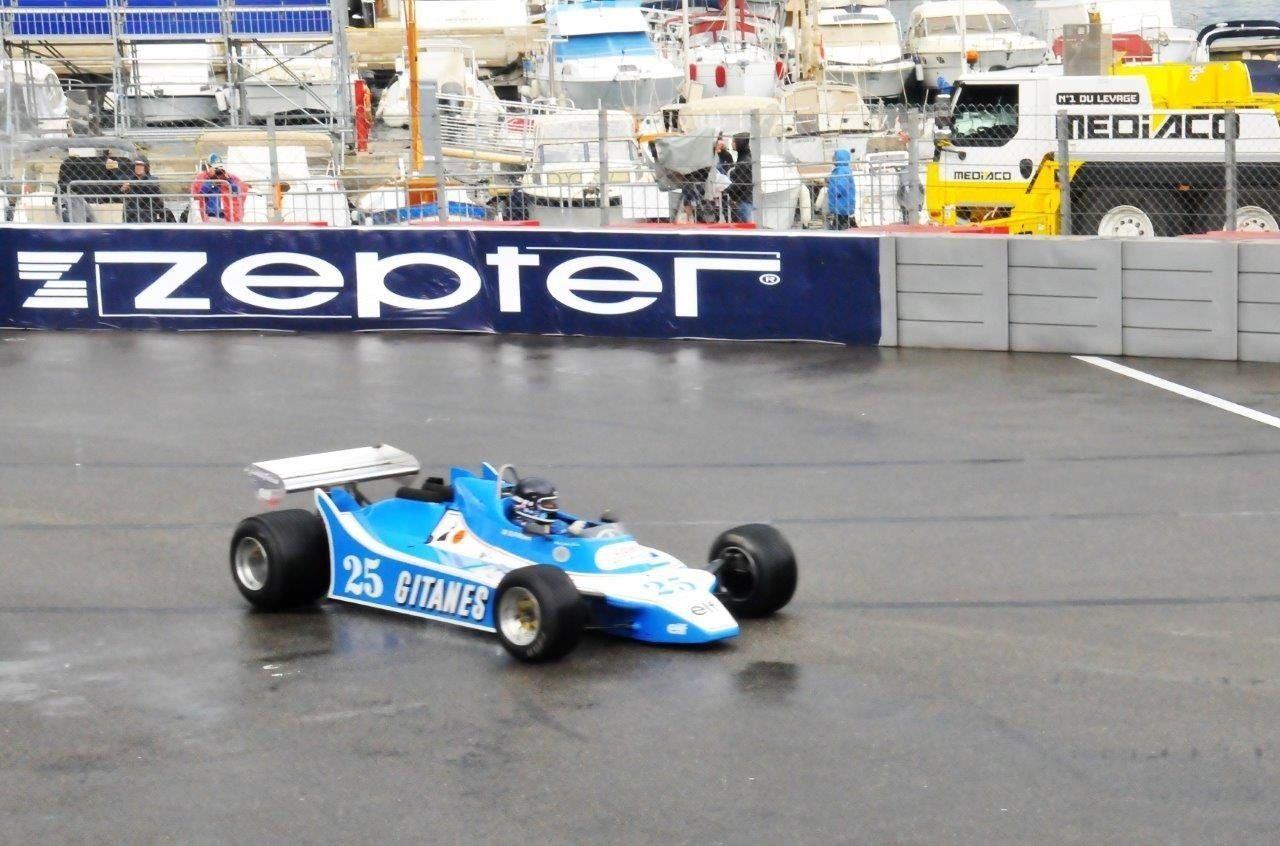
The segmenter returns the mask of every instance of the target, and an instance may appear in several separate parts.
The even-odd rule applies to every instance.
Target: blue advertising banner
[[[835,235],[680,232],[670,230],[577,232],[516,228],[301,228],[0,226],[0,327],[55,328],[336,330],[405,329],[623,337],[825,341],[849,344],[877,344],[880,336],[879,245],[875,238]]]

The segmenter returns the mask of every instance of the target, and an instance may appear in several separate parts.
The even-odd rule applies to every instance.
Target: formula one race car
[[[496,633],[503,646],[517,659],[534,662],[558,659],[576,646],[583,631],[591,629],[650,642],[688,644],[711,642],[738,635],[737,617],[764,617],[787,605],[797,584],[797,565],[790,545],[774,527],[752,523],[724,532],[714,541],[706,569],[691,569],[672,556],[640,544],[607,514],[595,522],[560,511],[554,488],[542,478],[520,478],[513,467],[483,465],[480,475],[454,467],[449,483],[432,477],[415,487],[400,487],[394,497],[371,503],[358,488],[360,482],[417,475],[421,466],[413,456],[384,445],[256,463],[247,467],[262,500],[277,505],[290,492],[312,490],[319,515],[307,510],[281,510],[247,518],[238,525],[230,545],[231,572],[240,591],[253,606],[270,611],[312,603],[323,596]]]

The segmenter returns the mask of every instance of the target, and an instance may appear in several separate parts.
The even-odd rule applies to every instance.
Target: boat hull
[[[298,85],[294,84],[271,84],[255,82],[245,82],[242,88],[246,106],[250,119],[265,122],[270,115],[305,117],[309,115],[323,120],[340,112],[339,93],[335,84]]]
[[[844,64],[828,61],[825,72],[825,78],[831,82],[856,86],[864,99],[874,99],[887,100],[903,98],[908,78],[913,72],[915,64],[909,60],[904,59],[899,61],[875,64]]]
[[[190,124],[203,124],[220,122],[221,115],[216,96],[212,94],[178,95],[123,96],[120,101],[122,111],[132,116],[137,123],[150,126]]]
[[[610,79],[557,79],[557,85],[562,95],[579,108],[593,109],[600,105],[608,109],[619,109],[642,115],[651,113],[675,101],[682,81],[678,76],[621,76]]]
[[[1038,66],[1044,62],[1046,54],[1044,47],[1008,50],[992,49],[979,51],[979,62],[971,69],[960,51],[918,53],[916,59],[923,69],[924,83],[931,89],[939,88],[939,77],[944,77],[951,85],[970,70],[985,71]]]

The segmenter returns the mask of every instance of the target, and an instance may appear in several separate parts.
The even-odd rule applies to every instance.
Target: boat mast
[[[686,75],[688,72],[690,37],[689,0],[682,0],[682,37],[681,41],[682,45],[682,59],[685,69]]]
[[[411,145],[412,173],[420,173],[423,166],[423,152],[420,122],[420,102],[416,22],[416,0],[403,0],[405,13],[405,33],[407,53],[408,93]]]

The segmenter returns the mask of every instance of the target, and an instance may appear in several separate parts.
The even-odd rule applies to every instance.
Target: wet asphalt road
[[[605,843],[1274,843],[1280,826],[1280,503],[1280,432],[1064,357],[754,345],[639,343],[480,337],[0,333],[0,840],[13,843],[522,842]],[[569,509],[617,508],[641,540],[698,562],[717,531],[736,523],[768,519],[788,533],[801,559],[801,585],[790,608],[719,648],[677,650],[590,637],[566,662],[544,668],[515,665],[489,636],[341,605],[282,616],[251,613],[233,588],[224,556],[234,522],[257,509],[240,469],[249,461],[381,441],[414,451],[428,468],[507,461],[554,478]],[[1280,366],[1138,360],[1130,365],[1280,415]]]

